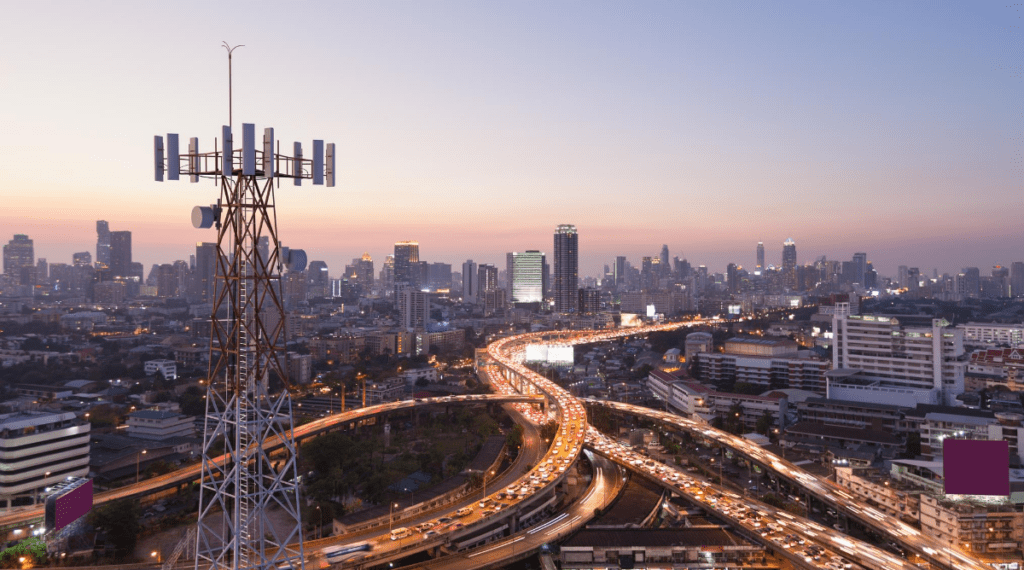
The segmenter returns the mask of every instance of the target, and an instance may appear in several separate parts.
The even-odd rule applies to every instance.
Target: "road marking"
[[[526,537],[520,537],[504,543],[502,543],[489,549],[469,554],[467,557],[471,558],[477,556],[491,552],[505,547],[520,541],[525,540]]]

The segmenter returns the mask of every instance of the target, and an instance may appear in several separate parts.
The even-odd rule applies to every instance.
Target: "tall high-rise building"
[[[756,252],[756,270],[763,272],[765,269],[765,253],[764,246],[763,242],[758,242]]]
[[[387,255],[382,266],[380,273],[381,291],[386,292],[392,292],[386,294],[392,294],[394,290],[394,255]]]
[[[399,310],[402,327],[408,330],[424,330],[430,321],[429,298],[428,294],[417,289],[407,287],[401,290],[399,298]]]
[[[980,276],[980,270],[976,267],[963,268],[962,272],[964,275],[964,295],[971,298],[976,298],[980,297],[980,287],[981,283]]]
[[[898,266],[897,282],[900,288],[907,287],[909,279],[909,271],[908,266],[904,265]]]
[[[34,283],[28,282],[23,282],[23,268],[34,268],[34,248],[33,241],[27,235],[21,234],[15,234],[8,244],[4,245],[3,250],[3,272],[16,282],[25,285],[31,285]]]
[[[156,280],[157,294],[159,297],[168,298],[178,296],[179,292],[178,285],[179,282],[175,266],[171,264],[163,264],[156,267]]]
[[[991,277],[992,281],[993,294],[998,297],[1010,297],[1010,293],[1011,285],[1010,268],[1005,266],[995,265],[992,269]],[[37,271],[37,280],[40,279]]]
[[[670,271],[670,267],[669,250],[667,244],[663,244],[660,255],[659,277],[666,277]]]
[[[405,287],[410,287],[418,289],[420,285],[419,251],[418,242],[414,241],[401,241],[394,244],[394,285],[397,300],[399,291]]]
[[[196,264],[194,276],[195,281],[194,299],[199,302],[208,303],[213,303],[216,287],[217,244],[204,242],[196,244]]]
[[[796,289],[796,270],[797,260],[796,245],[792,238],[788,238],[783,245],[782,260],[783,284],[790,289]]]
[[[450,290],[452,283],[452,273],[450,264],[438,262],[433,262],[428,265],[428,282],[431,289],[435,291],[440,290]]]
[[[578,290],[578,312],[581,314],[595,314],[600,312],[600,303],[601,293],[600,289],[594,288],[589,288],[585,287]]]
[[[479,291],[478,280],[478,273],[477,264],[472,260],[468,260],[462,264],[462,297],[464,303],[475,304],[477,300]]]
[[[1011,265],[1010,290],[1010,295],[1013,297],[1020,297],[1024,296],[1024,262],[1013,262]]]
[[[739,293],[739,280],[737,266],[733,263],[729,263],[727,266],[727,271],[726,276],[728,289],[731,294],[735,294]]]
[[[97,233],[96,264],[102,267],[109,267],[110,263],[111,234],[108,222],[100,220],[96,222]]]
[[[866,253],[855,253],[852,260],[853,264],[853,282],[865,286],[866,284],[866,278],[867,262]]]
[[[625,283],[626,256],[617,256],[615,261],[614,270],[615,290],[623,290]]]
[[[321,298],[331,296],[331,283],[326,262],[322,261],[311,261],[308,266],[307,273],[307,295],[311,298]]]
[[[72,265],[76,267],[91,266],[92,264],[92,257],[90,252],[86,251],[87,252],[82,252],[74,253],[72,257],[73,262]]]
[[[498,288],[498,271],[497,267],[491,264],[480,264],[478,267],[478,297],[487,292]]]
[[[568,224],[557,225],[554,235],[554,272],[553,295],[555,303],[555,312],[560,313],[576,313],[578,298],[578,236],[576,226]]]
[[[360,284],[364,289],[368,290],[373,287],[374,279],[374,268],[372,259],[368,252],[364,252],[361,258],[352,260],[355,268],[356,282]]]
[[[545,254],[536,250],[529,250],[525,252],[512,252],[507,254],[507,269],[511,303],[516,304],[540,304],[544,297],[544,274]]]
[[[131,276],[132,253],[131,238],[131,231],[110,231],[109,261],[108,265],[113,277],[117,277],[126,278]]]
[[[45,284],[49,283],[49,267],[46,258],[38,258],[35,271],[35,284]]]

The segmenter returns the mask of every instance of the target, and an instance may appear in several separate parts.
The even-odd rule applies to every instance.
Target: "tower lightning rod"
[[[232,52],[239,47],[244,47],[244,45],[239,45],[231,47],[226,41],[222,42],[223,47],[227,50],[229,62],[229,125],[233,130],[232,109]]]

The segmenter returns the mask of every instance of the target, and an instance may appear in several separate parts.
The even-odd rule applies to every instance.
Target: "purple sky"
[[[617,255],[656,255],[665,242],[672,252],[721,272],[729,261],[752,266],[756,241],[764,240],[769,263],[780,263],[782,241],[794,238],[801,264],[822,255],[843,260],[863,250],[884,275],[904,264],[947,272],[1024,260],[1021,223],[1021,20],[1017,8],[994,2],[863,2],[508,4],[464,2],[307,4],[249,3],[22,2],[5,8],[8,27],[0,39],[0,241],[27,232],[50,262],[69,262],[72,251],[95,250],[95,219],[133,232],[135,258],[146,265],[186,258],[196,243],[213,237],[190,226],[189,210],[214,198],[212,183],[152,182],[152,136],[169,132],[198,137],[207,151],[227,118],[226,56],[219,43],[246,44],[234,53],[235,121],[275,127],[281,141],[323,139],[339,145],[339,187],[283,187],[278,199],[282,240],[328,262],[334,276],[352,258],[368,250],[378,266],[397,240],[416,239],[426,261],[503,263],[505,251],[537,249],[551,253],[554,226],[571,222],[579,227],[582,274],[595,275]]]

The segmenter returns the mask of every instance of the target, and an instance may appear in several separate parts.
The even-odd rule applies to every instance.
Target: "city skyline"
[[[947,272],[1012,263],[1023,237],[1013,209],[1021,171],[1012,67],[1008,6],[993,4],[936,4],[923,11],[915,4],[806,4],[789,11],[737,4],[649,6],[647,10],[615,5],[520,7],[461,4],[326,6],[320,18],[273,33],[256,13],[239,18],[229,6],[204,7],[201,21],[188,16],[199,9],[117,4],[119,18],[102,17],[91,7],[68,3],[55,11],[28,4],[11,7],[11,18],[27,23],[5,36],[0,77],[8,103],[0,111],[6,135],[0,146],[0,182],[7,194],[0,220],[2,235],[29,234],[36,242],[37,256],[63,261],[93,241],[96,219],[132,231],[137,260],[146,265],[187,257],[191,244],[211,239],[188,225],[188,211],[213,195],[209,186],[160,187],[150,178],[152,134],[179,131],[209,149],[227,117],[227,77],[221,39],[245,45],[234,57],[234,121],[274,127],[283,141],[329,136],[338,142],[339,187],[284,188],[279,194],[281,239],[338,268],[364,251],[381,260],[395,241],[410,239],[423,243],[423,259],[458,264],[467,259],[501,265],[506,251],[548,248],[551,228],[569,222],[580,228],[580,273],[595,276],[618,255],[654,256],[663,242],[675,254],[722,272],[728,262],[754,267],[753,242],[765,241],[768,264],[780,264],[781,242],[791,236],[800,246],[799,264],[823,255],[843,260],[863,250],[883,275],[905,264]],[[297,78],[318,78],[265,87],[263,69],[290,68]],[[52,35],[25,59],[15,46],[29,44],[44,21]],[[315,51],[325,70],[297,54]],[[77,98],[63,95],[74,84]]]

